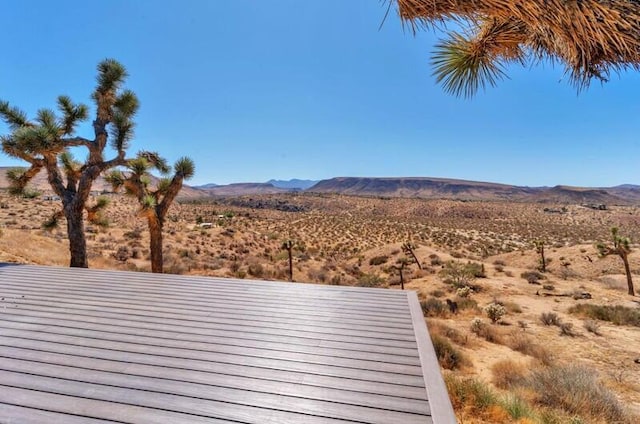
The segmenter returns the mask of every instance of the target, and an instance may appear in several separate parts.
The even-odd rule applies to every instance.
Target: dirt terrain
[[[442,338],[460,355],[442,363],[450,385],[450,378],[477,378],[501,396],[515,393],[537,409],[535,414],[519,415],[506,406],[477,412],[469,406],[457,407],[458,418],[464,423],[521,422],[615,422],[596,413],[585,415],[545,403],[529,388],[500,380],[500,369],[507,368],[510,376],[565,364],[579,364],[597,372],[597,377],[631,413],[640,414],[640,323],[620,323],[589,317],[584,310],[569,312],[575,305],[622,306],[631,314],[640,312],[639,296],[629,297],[621,259],[615,255],[599,259],[594,243],[610,240],[610,227],[619,226],[621,234],[640,241],[640,208],[633,206],[612,206],[603,211],[577,205],[360,197],[326,194],[292,193],[184,202],[172,206],[165,228],[165,266],[166,272],[256,279],[285,280],[289,278],[284,240],[293,241],[294,280],[313,283],[386,287],[400,290],[399,267],[403,269],[404,288],[419,292],[433,338]],[[68,247],[64,226],[49,232],[42,230],[42,222],[59,207],[59,202],[38,198],[26,199],[0,194],[0,261],[60,265],[68,264]],[[87,227],[90,267],[149,271],[146,222],[139,218],[133,200],[110,194],[109,227]],[[499,303],[507,313],[493,325],[485,307]],[[540,256],[533,245],[535,241],[544,241],[547,272],[539,273]],[[475,274],[462,282],[451,269],[456,266],[473,268]],[[633,275],[640,269],[640,249],[636,248],[629,257]],[[411,242],[420,267],[401,246]],[[546,325],[540,315],[555,314],[557,323]],[[447,298],[459,306],[455,314],[446,305]],[[555,411],[556,418],[540,418],[547,409]],[[640,277],[635,290],[640,291]]]

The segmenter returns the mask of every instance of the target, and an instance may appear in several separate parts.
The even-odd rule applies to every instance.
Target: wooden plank
[[[269,387],[246,385],[232,387],[227,379],[215,380],[209,379],[204,382],[193,382],[180,379],[168,379],[164,376],[155,377],[71,366],[5,358],[0,365],[0,371],[6,371],[103,385],[129,389],[143,390],[155,393],[170,394],[192,398],[224,402],[238,405],[249,406],[349,420],[373,414],[383,414],[387,411],[425,415],[429,415],[428,402],[397,398],[392,398],[386,401],[379,396],[375,397],[382,401],[386,407],[374,403],[370,396],[360,393],[340,392],[346,396],[350,396],[348,402],[343,399],[330,400],[324,397],[320,389],[315,388],[315,396],[302,396],[299,392],[282,390],[274,384]],[[307,406],[305,410],[298,408],[301,403]]]
[[[233,366],[240,366],[242,370],[246,372],[246,368],[254,368],[258,378],[263,374],[262,370],[285,371],[296,373],[310,374],[360,380],[377,383],[397,384],[407,386],[424,387],[424,381],[422,375],[416,375],[414,368],[409,369],[412,373],[387,373],[355,368],[350,368],[300,362],[216,354],[207,354],[192,351],[178,352],[174,350],[154,348],[129,344],[118,346],[112,342],[100,342],[75,338],[64,342],[58,337],[53,340],[46,340],[41,333],[36,337],[26,338],[23,333],[16,337],[7,336],[6,330],[0,333],[0,344],[7,346],[13,346],[26,348],[51,350],[56,352],[69,353],[77,352],[84,356],[104,358],[107,353],[119,353],[124,361],[137,361],[149,364],[157,363],[155,359],[174,360],[179,368],[181,361],[190,361],[208,364],[215,364],[217,369]]]
[[[261,309],[245,308],[232,308],[221,302],[215,305],[209,303],[201,304],[190,302],[148,300],[126,297],[115,297],[111,295],[107,298],[84,295],[75,292],[62,294],[53,287],[42,288],[26,286],[27,287],[0,287],[0,295],[5,298],[4,303],[9,304],[27,300],[62,300],[74,304],[97,305],[112,305],[132,308],[140,310],[157,310],[183,312],[188,312],[192,311],[220,313],[228,315],[232,313],[236,316],[268,318],[291,318],[291,313],[282,312],[282,309],[270,308]],[[411,327],[412,323],[404,308],[399,310],[397,316],[384,318],[376,317],[362,317],[352,314],[328,313],[323,314],[298,312],[296,315],[301,321],[332,322],[358,325],[364,322],[381,326],[385,328],[404,328]]]
[[[421,386],[408,386],[399,384],[377,383],[373,384],[369,381],[279,370],[264,369],[239,365],[215,364],[217,363],[189,360],[181,360],[173,358],[155,357],[151,355],[125,354],[120,352],[95,350],[84,348],[75,350],[67,345],[45,344],[34,345],[18,340],[14,345],[0,345],[0,352],[7,357],[21,358],[51,362],[62,361],[95,362],[99,364],[106,364],[124,372],[139,372],[160,369],[160,373],[167,373],[171,375],[200,375],[204,378],[237,378],[263,382],[258,384],[279,383],[288,383],[298,386],[306,386],[317,387],[327,390],[345,391],[419,400],[427,400],[423,381],[420,381]]]
[[[73,288],[64,289],[54,282],[48,288],[55,287],[57,293],[61,293],[73,295],[85,295],[93,298],[130,299],[139,299],[148,302],[154,301],[183,303],[208,307],[220,303],[239,308],[247,308],[251,309],[257,306],[274,310],[305,314],[320,313],[342,314],[346,316],[353,316],[390,319],[397,319],[398,311],[406,311],[407,306],[385,309],[373,307],[364,308],[351,305],[341,305],[331,301],[324,301],[310,298],[303,302],[297,302],[293,304],[287,300],[291,294],[283,293],[280,302],[276,301],[271,303],[265,302],[256,303],[259,297],[251,297],[247,299],[229,296],[204,296],[195,297],[175,296],[159,296],[153,293],[141,291],[130,291],[126,292],[106,290]],[[406,317],[402,317],[402,322],[406,321]]]
[[[129,342],[122,342],[84,337],[70,336],[59,334],[27,330],[16,330],[5,328],[0,328],[0,335],[6,337],[23,338],[31,340],[38,340],[105,349],[109,349],[167,356],[178,358],[205,360],[223,363],[243,364],[280,369],[303,370],[307,367],[312,367],[329,375],[347,376],[360,373],[376,377],[383,380],[375,379],[371,381],[380,381],[393,382],[393,377],[402,375],[413,376],[421,376],[421,370],[419,366],[397,364],[349,359],[314,357],[312,355],[288,353],[265,352],[258,349],[252,351],[240,348],[230,349],[224,352],[218,352],[211,350],[198,350],[186,343],[184,348],[168,347]]]
[[[63,293],[54,287],[42,288],[28,286],[19,288],[0,287],[5,298],[5,303],[10,303],[23,297],[31,297],[35,295],[48,295],[70,299],[80,302],[84,302],[99,299],[105,299],[112,302],[120,302],[132,305],[139,304],[145,306],[161,306],[172,305],[173,307],[198,308],[202,310],[212,310],[231,313],[236,312],[260,316],[299,316],[303,319],[346,319],[358,322],[363,321],[374,323],[407,325],[412,323],[406,311],[408,307],[405,307],[399,311],[391,314],[361,313],[354,314],[353,311],[347,311],[325,308],[313,308],[310,303],[306,309],[298,308],[293,309],[284,307],[276,303],[250,302],[237,303],[231,306],[228,302],[218,299],[205,301],[199,300],[181,301],[177,299],[151,299],[142,294],[135,297],[101,293],[100,295],[79,293],[78,291],[67,291]]]
[[[274,393],[292,397],[297,397],[392,410],[416,413],[428,413],[428,405],[425,389],[414,392],[419,397],[410,397],[415,394],[412,389],[408,393],[398,390],[394,396],[358,391],[332,388],[324,386],[311,385],[300,382],[275,381],[228,374],[215,373],[137,364],[116,361],[82,357],[78,355],[68,355],[0,346],[0,367],[4,367],[8,358],[33,363],[49,364],[77,368],[86,373],[94,371],[102,371],[129,376],[153,378],[169,381],[185,382],[247,390],[265,393]]]
[[[157,337],[152,334],[127,334],[120,331],[109,331],[70,327],[47,323],[23,323],[5,320],[0,320],[0,328],[22,329],[97,339],[135,343],[137,342],[147,345],[157,345],[165,347],[186,348],[205,351],[225,352],[230,351],[236,352],[238,348],[245,348],[248,352],[261,351],[274,357],[283,354],[304,354],[319,357],[366,360],[368,361],[420,366],[417,350],[413,356],[405,356],[370,353],[365,353],[355,350],[346,350],[306,347],[308,348],[285,349],[281,344],[273,343],[240,341],[236,343],[231,343],[226,340],[213,339],[203,340],[194,340],[190,338],[185,338],[182,334],[168,333],[166,337]],[[117,327],[111,327],[111,330],[121,330]]]
[[[260,345],[267,346],[277,346],[282,350],[309,352],[310,350],[322,352],[326,349],[336,350],[336,356],[341,351],[356,352],[363,355],[376,354],[381,354],[397,356],[418,357],[417,346],[410,348],[396,347],[325,340],[318,340],[298,337],[276,336],[258,333],[243,333],[213,330],[205,331],[196,331],[184,327],[164,326],[159,331],[156,326],[149,325],[141,327],[127,325],[121,321],[109,319],[97,321],[73,320],[64,315],[55,318],[51,317],[42,318],[30,315],[24,315],[24,311],[15,309],[8,312],[2,311],[2,320],[6,322],[17,322],[52,325],[60,327],[79,328],[107,332],[114,332],[131,335],[146,335],[164,338],[172,338],[177,340],[198,341],[215,341],[221,343],[238,344],[256,347]]]
[[[283,296],[293,303],[300,299],[310,299],[329,300],[333,302],[355,304],[386,306],[398,306],[406,303],[406,298],[399,290],[398,292],[387,290],[388,293],[394,293],[394,295],[386,297],[373,296],[360,292],[345,293],[338,290],[334,290],[332,286],[307,284],[303,289],[295,290],[287,283],[279,283],[270,290],[266,291],[243,284],[240,291],[238,287],[241,283],[235,282],[234,286],[225,287],[211,279],[208,286],[201,290],[186,281],[179,285],[157,282],[136,283],[135,279],[128,279],[126,287],[111,280],[102,281],[91,278],[84,279],[74,275],[66,275],[57,279],[50,275],[48,280],[61,287],[73,287],[77,289],[100,289],[112,291],[135,291],[143,293],[151,291],[170,297],[179,296],[197,298],[203,296],[223,296],[261,298],[277,300]],[[43,282],[37,275],[27,275],[20,276],[14,280],[35,283]],[[138,277],[146,274],[138,273]]]
[[[4,403],[0,403],[0,422],[4,424],[39,424],[51,422],[53,423],[76,424],[96,424],[119,423],[124,423],[121,421],[117,421],[97,419],[48,411],[39,409],[12,405]]]
[[[284,285],[287,291],[294,293],[300,292],[306,295],[313,293],[339,293],[345,295],[392,298],[396,296],[404,297],[402,292],[379,288],[366,288],[346,286],[331,286],[307,283],[276,282],[270,281],[245,279],[241,280],[232,278],[172,275],[173,274],[156,274],[122,271],[116,271],[121,278],[132,284],[147,284],[153,287],[163,286],[181,289],[188,284],[193,289],[203,288],[208,290],[211,286],[230,288],[237,291],[239,287],[243,290],[250,290],[255,289],[281,291]],[[89,280],[98,284],[114,284],[113,275],[115,271],[95,269],[76,269],[71,275],[66,267],[24,265],[0,267],[0,272],[11,273],[15,275],[31,275],[40,276],[45,267],[47,274],[53,277],[59,276],[63,279],[73,279],[83,281]]]
[[[188,414],[177,413],[164,410],[138,406],[115,402],[106,402],[78,396],[59,394],[43,391],[25,389],[3,385],[0,381],[0,403],[10,404],[26,408],[34,408],[64,414],[64,420],[54,422],[66,423],[67,417],[87,417],[121,423],[140,424],[230,424],[230,421]],[[235,421],[239,424],[248,424],[248,422]]]
[[[231,404],[226,402],[168,394],[156,391],[143,391],[86,382],[4,371],[0,371],[0,382],[6,386],[78,397],[156,409],[216,419],[238,421],[253,424],[273,423],[286,424],[314,424],[354,422],[358,418],[360,422],[375,424],[386,424],[393,422],[412,424],[424,423],[424,415],[410,414],[380,410],[374,410],[367,416],[347,420],[318,415],[310,415],[303,413],[293,413],[277,409],[263,408],[245,405]],[[315,409],[309,401],[298,400],[295,405],[299,411],[307,411],[323,414],[322,410]],[[256,396],[247,392],[246,396]]]
[[[73,310],[66,308],[58,308],[54,306],[42,306],[28,305],[16,309],[37,312],[50,312],[56,315],[65,314],[74,317],[86,317],[111,318],[129,322],[145,322],[160,325],[180,325],[201,328],[209,328],[222,329],[239,332],[266,332],[272,334],[299,335],[332,340],[342,340],[346,339],[359,340],[363,342],[384,343],[405,342],[414,343],[415,339],[411,334],[399,334],[379,333],[374,331],[339,329],[329,329],[311,326],[297,325],[291,325],[263,323],[254,323],[248,324],[215,319],[207,320],[203,319],[173,318],[148,315],[130,314],[106,311],[87,311]]]
[[[62,308],[66,310],[120,313],[130,316],[140,316],[195,320],[203,322],[210,321],[233,324],[238,321],[251,325],[262,325],[265,321],[273,325],[283,325],[289,327],[293,325],[305,326],[311,329],[316,328],[336,330],[351,330],[374,331],[380,334],[412,334],[413,330],[412,325],[404,325],[400,327],[388,327],[384,325],[373,325],[364,321],[357,323],[344,323],[337,320],[322,321],[298,319],[294,315],[289,318],[271,317],[266,316],[260,317],[253,315],[249,316],[238,313],[223,313],[215,311],[208,311],[167,308],[159,308],[122,306],[108,302],[103,302],[97,305],[80,302],[70,302],[63,298],[57,299],[38,299],[31,296],[14,300],[12,305],[44,306],[58,308]]]
[[[417,346],[415,341],[385,340],[373,338],[336,335],[328,333],[308,333],[303,331],[271,329],[260,329],[238,326],[223,326],[199,325],[199,323],[177,323],[158,322],[158,320],[136,318],[125,320],[120,317],[104,317],[95,315],[64,313],[60,311],[52,312],[21,308],[13,308],[6,312],[0,309],[0,313],[55,319],[63,317],[69,320],[108,324],[117,326],[156,329],[161,328],[178,332],[194,332],[201,334],[216,336],[242,335],[251,337],[268,336],[276,338],[288,338],[298,340],[306,339],[312,342],[332,341],[346,344],[353,343],[375,346],[415,349]]]
[[[438,364],[436,354],[426,326],[425,319],[422,312],[416,292],[409,292],[409,300],[410,310],[414,323],[415,332],[419,350],[421,363],[431,409],[431,414],[435,423],[439,424],[457,424],[457,420]]]

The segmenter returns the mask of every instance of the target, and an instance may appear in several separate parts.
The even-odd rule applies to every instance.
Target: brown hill
[[[306,191],[322,193],[332,193],[367,196],[404,197],[430,198],[435,199],[476,200],[488,201],[505,200],[511,201],[572,204],[579,203],[599,203],[615,205],[626,205],[640,202],[640,189],[636,186],[619,186],[612,188],[587,188],[563,186],[549,187],[526,187],[503,184],[452,179],[420,177],[400,178],[373,178],[339,177],[321,181]]]
[[[40,172],[29,184],[30,187],[45,194],[53,194],[53,191],[47,180],[46,172]],[[184,185],[178,197],[184,199],[190,199],[206,197],[209,195],[202,191],[186,185]],[[96,192],[111,191],[111,187],[101,175],[93,184],[92,191]],[[6,177],[6,172],[15,167],[0,167],[0,189],[5,189],[9,187],[9,183]],[[158,178],[151,176],[152,184],[156,183]]]
[[[441,198],[475,200],[491,200],[510,199],[520,196],[527,196],[533,189],[503,184],[481,182],[450,179],[420,177],[398,178],[371,178],[339,177],[321,181],[308,190],[314,192],[325,192],[356,195],[362,195],[400,197]]]

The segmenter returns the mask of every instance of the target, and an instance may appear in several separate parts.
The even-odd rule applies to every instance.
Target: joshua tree
[[[420,270],[422,270],[422,266],[415,253],[416,246],[410,242],[406,242],[401,246],[402,250],[407,256],[411,256],[417,265]]]
[[[534,240],[534,245],[537,252],[540,256],[540,271],[544,273],[545,271],[546,273],[546,265],[547,263],[545,257],[545,253],[544,249],[545,245],[544,241],[540,240],[536,240],[535,242]]]
[[[150,252],[152,273],[163,273],[163,240],[162,231],[166,216],[172,203],[181,189],[184,181],[189,179],[194,175],[195,167],[191,159],[184,157],[178,160],[173,167],[174,171],[173,178],[161,178],[155,187],[151,187],[150,171],[153,167],[163,174],[168,174],[170,170],[165,160],[154,152],[143,151],[138,153],[138,157],[127,162],[126,166],[128,170],[126,174],[118,170],[114,170],[105,178],[117,192],[123,186],[126,193],[136,198],[141,206],[140,214],[147,219],[150,236]]]
[[[389,7],[396,1],[401,20],[409,21],[414,31],[418,26],[433,27],[452,20],[468,28],[461,32],[450,32],[448,39],[437,44],[433,60],[437,81],[443,84],[446,91],[456,95],[473,96],[481,86],[492,85],[505,76],[504,67],[511,62],[523,65],[543,63],[549,61],[563,64],[571,82],[578,88],[587,87],[593,79],[606,81],[611,72],[630,68],[640,70],[640,3],[636,0],[583,0],[579,2],[554,0],[517,0],[507,1],[485,0],[389,0]]]
[[[618,255],[622,260],[624,265],[628,287],[628,295],[634,296],[635,294],[628,258],[629,253],[631,253],[630,240],[628,237],[623,237],[619,235],[619,231],[617,227],[613,227],[611,230],[612,238],[612,245],[608,245],[603,243],[598,243],[596,247],[600,256],[602,257],[612,255]]]
[[[295,243],[290,239],[283,242],[282,247],[283,250],[287,250],[288,254],[289,274],[289,280],[293,282],[293,269],[292,254],[292,250],[295,245]]]
[[[401,289],[404,290],[404,270],[409,264],[409,260],[405,257],[397,258],[396,265],[392,265],[391,268],[395,269],[399,274],[401,286]]]
[[[132,91],[121,89],[128,74],[124,67],[115,60],[107,59],[98,64],[97,86],[92,95],[96,108],[96,115],[92,125],[94,135],[92,139],[75,136],[76,125],[88,119],[89,110],[86,105],[73,103],[68,96],[59,96],[57,101],[60,117],[49,109],[39,109],[35,119],[30,121],[24,112],[5,101],[0,101],[0,114],[9,127],[10,134],[1,137],[2,149],[9,156],[23,160],[30,165],[27,169],[17,170],[8,173],[12,193],[19,193],[24,191],[29,181],[44,168],[53,191],[61,198],[62,210],[51,218],[51,224],[63,215],[66,219],[70,253],[70,267],[88,267],[84,226],[84,214],[91,191],[92,183],[104,172],[112,168],[126,163],[125,152],[132,137],[134,125],[133,118],[138,108],[138,99]],[[83,163],[75,161],[68,150],[74,147],[84,147],[88,150],[87,160]],[[108,140],[115,153],[111,159],[104,158]],[[90,206],[88,212],[100,210]]]

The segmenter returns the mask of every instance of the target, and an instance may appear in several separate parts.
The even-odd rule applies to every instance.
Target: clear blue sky
[[[95,84],[95,66],[102,58],[113,57],[125,64],[131,76],[127,84],[141,99],[136,138],[130,151],[153,148],[172,161],[184,154],[194,159],[198,170],[192,184],[241,182],[296,178],[321,179],[337,176],[434,176],[500,182],[531,186],[559,184],[601,186],[640,182],[640,75],[629,72],[613,78],[607,85],[596,84],[579,96],[567,82],[561,67],[509,68],[510,79],[468,101],[447,95],[436,85],[428,62],[435,40],[443,34],[423,31],[415,36],[401,25],[394,10],[379,31],[386,7],[377,0],[199,0],[23,1],[5,2],[0,20],[5,37],[0,65],[0,97],[32,113],[42,107],[54,107],[57,94],[70,94],[74,100],[90,103],[89,95]],[[0,154],[0,166],[20,164]],[[81,128],[80,135],[92,136],[89,126]],[[8,131],[0,123],[0,134]]]

